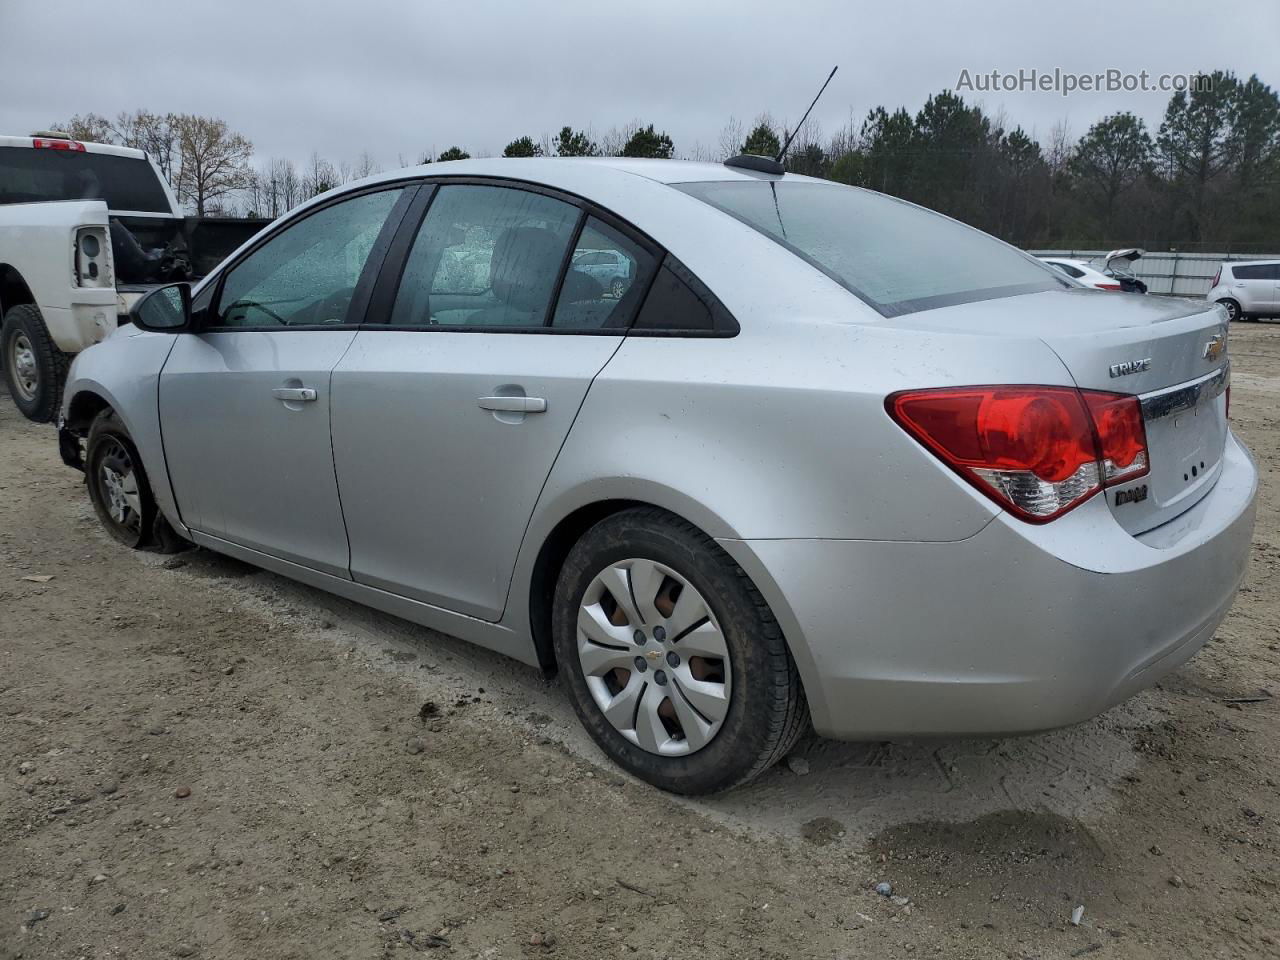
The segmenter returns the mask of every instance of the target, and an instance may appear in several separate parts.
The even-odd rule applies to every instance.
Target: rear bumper
[[[1209,640],[1229,608],[1244,575],[1253,531],[1257,474],[1248,452],[1231,436],[1228,440],[1218,483],[1196,506],[1162,527],[1135,538],[1120,528],[1102,496],[1051,524],[1033,527],[1002,514],[969,539],[945,543],[812,540],[719,541],[756,581],[781,622],[803,677],[817,731],[828,736],[850,739],[913,736],[997,735],[1032,732],[1082,721],[1123,700],[1189,659]]]

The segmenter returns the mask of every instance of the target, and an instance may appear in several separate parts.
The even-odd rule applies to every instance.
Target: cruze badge
[[[1111,365],[1109,369],[1110,377],[1113,378],[1137,373],[1149,370],[1151,365],[1152,359],[1150,357],[1141,359],[1123,362]]]
[[[1203,358],[1212,362],[1217,360],[1224,352],[1226,348],[1226,338],[1221,332],[1213,336],[1210,340],[1206,342],[1203,352]]]

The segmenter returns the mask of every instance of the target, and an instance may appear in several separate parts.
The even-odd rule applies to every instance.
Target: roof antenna
[[[838,65],[833,67],[831,72],[813,100],[803,116],[782,147],[775,160],[781,164],[792,142],[802,127],[808,116],[835,74],[838,69]]]
[[[776,157],[772,158],[758,155],[745,154],[729,158],[722,162],[726,166],[747,169],[779,175],[786,174],[783,161],[790,146],[812,110],[838,70],[838,65],[835,65],[802,117],[799,123],[788,137]]]

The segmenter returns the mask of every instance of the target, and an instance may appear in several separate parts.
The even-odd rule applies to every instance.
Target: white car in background
[[[1248,262],[1223,263],[1214,276],[1212,286],[1206,296],[1207,301],[1221,303],[1226,310],[1230,321],[1257,319],[1263,316],[1280,316],[1280,259]]]
[[[1056,268],[1068,276],[1087,286],[1098,289],[1116,291],[1122,290],[1122,285],[1116,280],[1103,273],[1091,265],[1088,261],[1077,259],[1040,257],[1044,262]]]

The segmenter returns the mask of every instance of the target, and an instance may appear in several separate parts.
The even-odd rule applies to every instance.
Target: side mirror
[[[190,331],[192,322],[191,299],[191,288],[189,283],[174,283],[154,289],[135,302],[129,313],[130,321],[138,328],[146,331],[162,333],[180,333]]]

